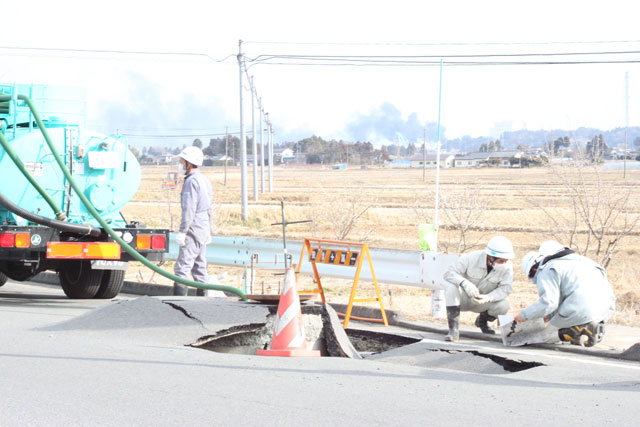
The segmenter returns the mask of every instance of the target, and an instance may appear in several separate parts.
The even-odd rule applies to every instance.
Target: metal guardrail
[[[434,289],[442,289],[443,274],[447,267],[457,259],[458,255],[445,253],[369,247],[377,282]],[[269,268],[282,268],[284,258],[282,240],[237,236],[214,236],[207,248],[207,261],[212,264],[231,267],[246,268],[251,267],[251,257],[257,253],[260,260],[260,267]],[[354,279],[355,268],[349,267],[316,263],[320,276],[348,279]],[[287,251],[292,257],[293,263],[298,263],[302,249],[303,241],[287,241]],[[178,247],[175,241],[175,235],[171,233],[171,250],[164,258],[175,261],[178,254]],[[371,270],[365,261],[360,274],[360,280],[372,280]],[[301,274],[313,274],[311,262],[303,261],[301,268]]]

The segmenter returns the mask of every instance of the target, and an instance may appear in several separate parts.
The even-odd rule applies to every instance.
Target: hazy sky
[[[425,124],[438,121],[439,66],[323,66],[317,57],[323,55],[351,57],[399,57],[443,62],[441,122],[447,138],[489,135],[495,123],[510,121],[514,130],[595,127],[605,130],[625,126],[625,72],[629,75],[629,126],[640,126],[640,65],[629,61],[640,61],[640,38],[633,2],[623,1],[448,1],[258,1],[213,2],[209,1],[20,1],[2,2],[0,54],[0,83],[70,84],[87,88],[89,124],[100,131],[127,133],[134,144],[190,143],[192,135],[237,132],[239,125],[239,102],[238,41],[242,38],[249,72],[275,127],[275,142],[317,134],[325,138],[368,139],[377,142],[417,138]],[[567,65],[451,65],[463,59],[470,62],[627,61],[623,63]],[[245,122],[251,131],[250,93],[245,90]],[[311,55],[312,60],[282,58],[293,55]],[[263,59],[276,54],[276,58],[259,64],[253,59]],[[430,139],[435,139],[435,126],[429,125]],[[179,138],[159,138],[154,135],[183,135]],[[623,51],[627,54],[593,54]]]

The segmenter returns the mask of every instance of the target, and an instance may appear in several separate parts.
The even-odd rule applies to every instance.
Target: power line
[[[464,66],[468,67],[473,66],[514,66],[537,65],[583,65],[606,64],[629,64],[640,63],[640,59],[634,59],[632,60],[613,60],[571,61],[493,61],[489,62],[469,61],[465,62],[443,61],[444,66]],[[416,67],[427,66],[439,66],[439,61],[381,61],[377,62],[349,63],[348,62],[342,63],[315,63],[293,62],[267,62],[252,64],[255,65],[284,65],[307,66],[338,66],[367,67],[412,66]]]
[[[122,133],[122,132],[118,135],[135,138],[164,138],[162,139],[171,138],[189,138],[210,137],[214,137],[216,136],[221,137],[226,135],[226,133],[209,133],[187,134],[182,134],[178,135],[176,134],[172,135],[162,134],[140,134]],[[229,135],[239,135],[240,131],[236,132],[228,132]]]
[[[533,46],[556,45],[572,45],[601,44],[619,44],[640,43],[640,40],[596,40],[594,41],[560,41],[538,42],[445,42],[437,43],[433,42],[429,43],[411,42],[301,42],[279,41],[242,41],[247,44],[270,44],[274,45],[331,46],[440,46],[444,47],[455,46],[521,46],[526,45]]]
[[[205,58],[218,63],[224,62],[228,59],[235,56],[233,53],[221,59],[217,59],[206,53],[198,52],[183,52],[161,51],[147,51],[125,50],[88,49],[66,48],[23,47],[19,46],[0,46],[0,49],[5,50],[43,52],[57,52],[78,53],[82,54],[91,53],[115,55],[127,55],[150,56],[162,56],[195,57]]]
[[[428,66],[439,65],[441,59],[446,58],[445,65],[471,66],[492,65],[557,65],[635,63],[640,61],[637,57],[640,53],[638,50],[626,50],[622,51],[555,52],[498,53],[478,54],[452,54],[440,55],[436,54],[422,55],[306,55],[284,54],[262,54],[247,60],[256,64],[290,65],[355,66]],[[582,59],[578,60],[564,59],[572,57],[605,57],[601,59]],[[500,60],[511,58],[542,58],[535,60]],[[608,58],[622,57],[622,59],[605,59]],[[476,61],[469,61],[469,59],[476,59]],[[627,59],[628,55],[633,57]]]
[[[364,61],[412,59],[433,58],[439,59],[442,58],[481,58],[504,57],[521,57],[570,56],[617,55],[640,54],[639,50],[631,51],[608,51],[586,52],[558,52],[544,53],[532,52],[528,53],[488,54],[463,54],[443,55],[439,54],[425,55],[304,55],[262,54],[250,60],[253,61],[264,61],[272,59],[285,59],[289,58],[293,59],[312,60],[343,60]]]

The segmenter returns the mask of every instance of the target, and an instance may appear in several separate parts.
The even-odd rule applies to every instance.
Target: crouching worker
[[[503,236],[495,236],[489,241],[485,250],[480,250],[461,255],[457,262],[449,267],[444,275],[445,283],[445,297],[449,330],[445,337],[445,341],[459,341],[459,320],[461,311],[471,311],[479,314],[475,321],[475,325],[481,329],[484,334],[495,334],[494,330],[487,323],[496,320],[498,315],[506,314],[509,309],[509,303],[506,298],[512,292],[513,270],[511,261],[515,256],[511,242]]]
[[[604,324],[611,316],[615,309],[615,298],[604,268],[588,258],[580,255],[556,242],[548,241],[543,243],[538,251],[528,253],[523,259],[522,264],[523,272],[537,287],[539,298],[537,302],[522,310],[515,318],[516,322],[540,318],[550,322],[550,327],[557,328],[559,341],[590,347],[601,341],[604,335]]]

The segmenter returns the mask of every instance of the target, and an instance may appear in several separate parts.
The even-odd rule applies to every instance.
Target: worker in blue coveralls
[[[208,279],[206,253],[206,247],[211,238],[212,202],[212,188],[210,182],[198,169],[203,163],[203,152],[197,146],[188,146],[179,155],[179,171],[186,176],[181,191],[181,220],[179,232],[176,237],[176,241],[179,246],[179,254],[174,267],[175,275],[182,278],[189,278],[190,273],[196,282],[207,283]],[[187,295],[187,286],[174,282],[174,295]],[[205,292],[198,288],[197,295],[202,296]]]

